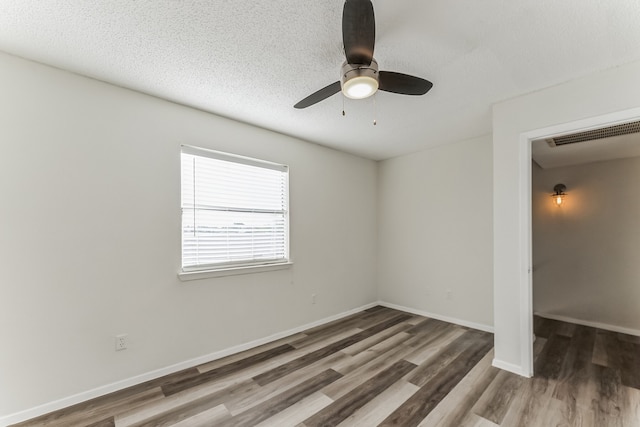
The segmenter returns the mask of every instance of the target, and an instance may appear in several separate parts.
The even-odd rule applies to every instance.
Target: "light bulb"
[[[366,76],[358,76],[348,80],[344,83],[343,90],[344,95],[352,99],[361,99],[366,98],[374,94],[378,88],[378,81],[372,77]]]

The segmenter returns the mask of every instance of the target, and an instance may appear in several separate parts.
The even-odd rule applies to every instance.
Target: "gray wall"
[[[382,300],[454,321],[485,329],[493,329],[492,208],[492,166],[491,137],[487,136],[443,146],[381,162],[379,172],[379,249],[378,253],[379,293]]]
[[[376,248],[376,162],[363,159],[0,53],[0,195],[2,199],[0,229],[1,294],[0,301],[0,417],[56,400],[308,324],[377,301],[375,270]],[[177,274],[180,267],[180,144],[190,144],[290,165],[291,253],[295,265],[284,270],[180,283]],[[128,333],[129,349],[115,353],[114,335]],[[311,293],[317,294],[317,304],[311,305]]]
[[[542,169],[534,164],[532,201],[533,209],[533,279],[534,311],[546,315],[565,318],[615,329],[631,329],[640,335],[640,195],[640,157],[636,157],[560,168]],[[562,207],[554,206],[550,196],[556,183],[565,183],[568,195]]]

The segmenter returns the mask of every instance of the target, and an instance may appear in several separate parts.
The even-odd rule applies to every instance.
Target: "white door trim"
[[[585,131],[628,122],[640,120],[640,107],[621,111],[529,131],[520,134],[519,143],[520,198],[519,203],[520,215],[520,277],[519,281],[520,289],[520,297],[521,365],[525,374],[533,377],[533,320],[532,241],[531,203],[532,191],[531,164],[531,142],[538,139],[552,137],[564,134]]]

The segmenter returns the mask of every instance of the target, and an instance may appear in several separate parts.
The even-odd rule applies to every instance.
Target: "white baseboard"
[[[0,427],[4,427],[33,418],[83,402],[164,376],[197,366],[271,342],[348,316],[378,305],[378,302],[373,302],[354,309],[331,316],[291,329],[229,348],[195,358],[169,366],[99,387],[19,412],[0,417]]]
[[[451,317],[445,316],[416,309],[382,301],[378,301],[378,305],[414,314],[439,320],[487,332],[493,333],[495,329],[491,326]]]
[[[492,366],[524,377],[530,378],[531,375],[523,370],[521,366],[517,365],[494,358],[492,362]]]
[[[544,313],[534,312],[534,315],[544,318],[566,322],[605,330],[627,334],[629,335],[640,336],[640,330],[613,325],[573,318],[566,316],[551,314]]]

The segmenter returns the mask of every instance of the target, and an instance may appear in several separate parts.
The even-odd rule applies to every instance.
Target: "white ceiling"
[[[347,116],[341,116],[343,99],[339,94],[304,110],[293,109],[294,103],[337,79],[343,57],[341,34],[342,0],[309,1],[173,0],[0,0],[0,50],[275,131],[374,159],[389,158],[434,146],[491,133],[491,107],[493,103],[640,59],[640,3],[636,0],[444,0],[422,1],[414,0],[374,1],[377,25],[375,56],[382,70],[405,72],[433,81],[435,87],[424,97],[412,97],[379,92],[374,99],[345,101]]]

